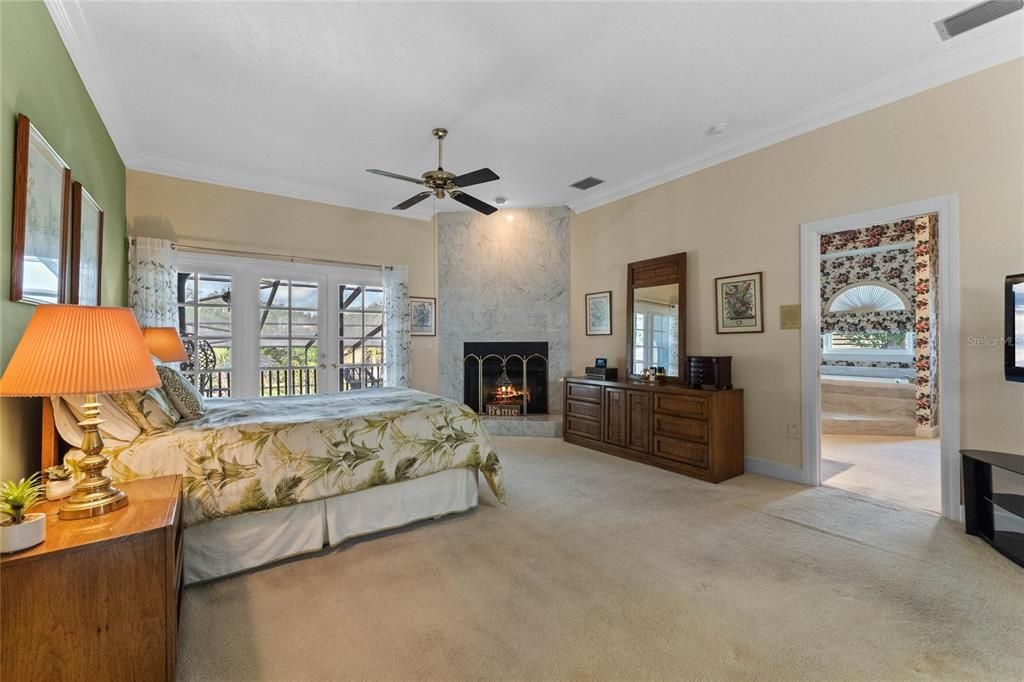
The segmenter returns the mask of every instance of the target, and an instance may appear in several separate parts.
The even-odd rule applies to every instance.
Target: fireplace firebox
[[[464,403],[480,414],[495,416],[520,416],[548,413],[548,342],[476,342],[464,344]]]

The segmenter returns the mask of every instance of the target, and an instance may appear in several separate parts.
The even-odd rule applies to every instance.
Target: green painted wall
[[[105,211],[102,296],[104,305],[124,305],[126,300],[125,207],[125,167],[44,5],[40,2],[0,2],[0,161],[0,368],[5,367],[35,307],[9,301],[15,125],[17,113],[24,113],[71,167],[73,179],[81,182]],[[40,399],[1,399],[0,404],[0,478],[18,477],[38,468],[39,457]]]

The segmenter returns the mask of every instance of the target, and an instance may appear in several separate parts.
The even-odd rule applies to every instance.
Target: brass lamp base
[[[59,519],[64,520],[70,520],[94,517],[108,513],[124,507],[129,503],[125,492],[109,485],[109,479],[106,479],[108,488],[104,491],[97,491],[93,493],[85,493],[78,490],[77,485],[75,491],[62,506],[59,511]]]
[[[129,503],[126,493],[111,485],[111,480],[102,473],[109,461],[107,457],[101,454],[103,443],[97,427],[103,422],[99,417],[100,406],[97,402],[95,396],[87,396],[83,409],[86,419],[78,424],[84,428],[82,450],[85,456],[77,463],[84,476],[76,485],[72,495],[59,511],[59,519],[64,520],[83,519],[102,515],[124,507]]]

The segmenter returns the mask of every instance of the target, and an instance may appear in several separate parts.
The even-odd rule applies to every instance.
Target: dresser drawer
[[[571,382],[566,382],[566,395],[568,399],[585,401],[597,403],[601,402],[602,387],[598,385],[583,384]]]
[[[708,440],[708,421],[660,414],[655,414],[654,419],[654,429],[656,435],[688,440],[706,444]]]
[[[705,445],[683,440],[655,435],[654,443],[654,454],[661,457],[691,465],[706,468],[708,464],[708,451]]]
[[[568,400],[566,404],[566,410],[567,414],[578,417],[596,420],[600,419],[601,408],[598,403],[583,402],[576,400]]]
[[[601,422],[569,415],[566,415],[565,420],[565,429],[567,433],[577,436],[597,440],[601,440]]]
[[[708,417],[708,398],[667,393],[655,393],[654,412],[674,416],[704,418]]]

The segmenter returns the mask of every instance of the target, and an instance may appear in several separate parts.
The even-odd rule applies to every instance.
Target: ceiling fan
[[[438,142],[438,168],[423,173],[421,179],[376,169],[367,169],[368,172],[425,186],[427,189],[394,206],[392,210],[406,210],[432,195],[441,200],[447,196],[464,205],[486,215],[496,212],[497,208],[461,191],[461,188],[498,180],[499,176],[487,167],[466,174],[456,175],[443,169],[442,164],[442,141],[449,132],[444,128],[436,128],[431,131]]]

